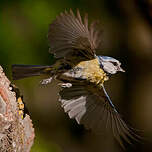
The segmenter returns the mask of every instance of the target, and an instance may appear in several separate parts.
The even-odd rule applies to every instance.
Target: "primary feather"
[[[64,111],[68,114],[70,118],[75,118],[78,123],[79,124],[83,124],[86,128],[91,129],[98,134],[103,133],[108,131],[112,132],[113,135],[122,147],[124,147],[122,139],[129,143],[130,143],[130,138],[135,139],[134,133],[133,133],[132,129],[128,127],[126,123],[124,122],[119,114],[116,110],[114,106],[111,106],[111,105],[108,98],[105,94],[103,90],[103,88],[98,89],[95,85],[91,84],[81,83],[73,82],[72,84],[71,82],[71,87],[65,88],[62,89],[59,94],[60,94],[60,100],[61,104],[64,109]]]
[[[75,16],[71,9],[70,12],[65,11],[65,12],[60,14],[53,22],[50,26],[49,28],[48,37],[50,44],[50,52],[54,54],[57,58],[61,58],[65,57],[71,53],[75,51],[80,51],[80,49],[85,57],[90,59],[93,58],[94,58],[95,53],[95,49],[97,48],[99,44],[101,31],[95,28],[96,23],[94,21],[88,28],[88,18],[86,14],[83,21],[78,10],[77,11],[77,15]]]

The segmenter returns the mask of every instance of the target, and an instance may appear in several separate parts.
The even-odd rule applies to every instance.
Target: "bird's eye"
[[[117,66],[117,62],[112,62],[114,66]]]

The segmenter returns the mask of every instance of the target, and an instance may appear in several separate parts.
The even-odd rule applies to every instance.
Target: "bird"
[[[55,56],[56,60],[55,64],[49,65],[18,65],[16,64],[12,65],[12,76],[14,80],[16,80],[28,77],[35,76],[45,75],[48,77],[40,82],[44,85],[58,79],[60,88],[59,95],[59,101],[64,110],[69,116],[71,119],[75,119],[77,123],[91,130],[96,133],[101,133],[107,131],[111,131],[112,135],[118,142],[124,148],[124,141],[131,144],[131,139],[136,139],[134,131],[122,118],[112,101],[107,92],[104,86],[104,83],[109,80],[110,77],[118,72],[125,72],[122,68],[120,62],[116,59],[112,57],[107,56],[97,55],[97,51],[101,49],[103,36],[99,21],[94,21],[89,24],[88,21],[88,15],[86,14],[82,18],[78,9],[75,14],[71,9],[59,14],[52,22],[49,26],[48,37],[50,47],[49,52]]]

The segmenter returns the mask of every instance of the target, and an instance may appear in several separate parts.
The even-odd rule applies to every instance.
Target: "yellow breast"
[[[104,81],[108,80],[108,77],[105,72],[101,69],[99,64],[98,59],[92,59],[94,60],[84,61],[81,62],[76,66],[81,68],[84,69],[83,72],[84,77],[86,77],[89,81],[94,83],[97,84],[103,84]]]

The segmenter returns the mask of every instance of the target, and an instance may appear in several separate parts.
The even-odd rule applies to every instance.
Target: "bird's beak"
[[[126,71],[124,70],[123,70],[120,66],[119,71],[124,72]]]

